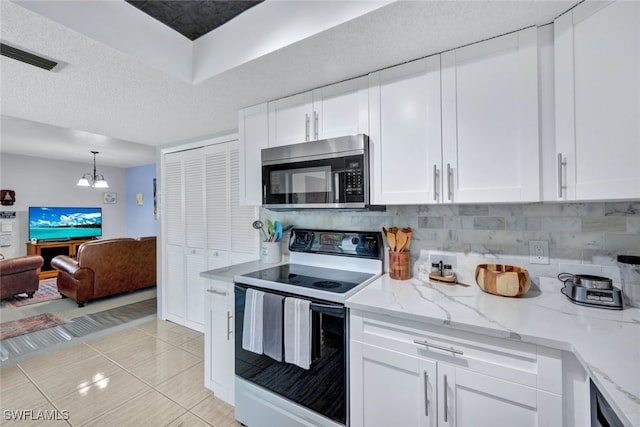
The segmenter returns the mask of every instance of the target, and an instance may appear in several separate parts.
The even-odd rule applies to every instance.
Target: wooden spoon
[[[406,234],[407,238],[407,240],[404,249],[406,251],[410,250],[409,249],[412,238],[412,231],[410,227],[408,227],[401,230]]]
[[[394,252],[395,251],[396,243],[396,238],[395,234],[391,233],[392,232],[387,232],[387,240],[389,245],[390,251],[390,252]]]
[[[406,233],[400,230],[396,233],[395,237],[396,241],[396,246],[397,252],[404,252],[407,241],[407,237]]]

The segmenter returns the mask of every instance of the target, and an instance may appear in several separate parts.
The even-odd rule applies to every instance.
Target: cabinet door
[[[351,341],[351,425],[371,427],[406,426],[435,426],[437,421],[436,410],[436,363],[356,341]]]
[[[444,201],[461,203],[474,202],[515,202],[540,200],[540,179],[538,101],[537,28],[529,28],[524,30],[447,52],[442,54],[442,97]]]
[[[241,205],[239,197],[240,193],[240,158],[238,144],[232,141],[228,146],[229,172],[229,212],[230,242],[229,246],[232,253],[245,255],[252,259],[258,259],[259,241],[260,232],[252,227],[252,222],[259,218],[259,209],[254,206]]]
[[[240,110],[238,114],[240,171],[239,172],[239,205],[243,205],[261,206],[262,200],[261,149],[268,147],[268,107],[266,102],[262,104]]]
[[[439,426],[475,427],[512,426],[532,427],[553,426],[562,426],[561,408],[562,401],[560,396],[556,396],[555,401],[543,398],[539,399],[539,392],[534,388],[502,380],[443,363],[438,363],[439,409]],[[555,416],[550,416],[544,412],[550,411],[553,406],[557,409]]]
[[[590,200],[640,198],[640,105],[640,9],[640,2],[617,1],[609,3],[603,2],[586,2],[558,18],[554,23],[555,41],[556,108],[556,140],[558,164],[558,200]]]
[[[317,89],[313,91],[312,133],[311,140],[324,139],[363,133],[369,135],[368,116],[368,77],[361,77]]]
[[[372,181],[373,185],[372,204],[414,204],[439,202],[440,197],[438,193],[441,159],[440,55],[430,57],[370,74],[369,78],[370,138],[372,149]]]
[[[312,92],[306,92],[301,94],[295,95],[274,101],[268,103],[269,137],[268,146],[276,146],[293,144],[310,141],[312,133]]]
[[[229,304],[229,300],[233,301],[232,284],[215,281],[211,281],[208,291],[208,315],[205,338],[205,378],[209,388],[213,391],[217,397],[233,405],[234,401],[234,358],[233,315],[233,305]]]

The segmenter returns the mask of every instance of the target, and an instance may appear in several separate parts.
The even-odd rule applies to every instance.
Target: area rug
[[[41,280],[39,284],[39,288],[34,294],[33,298],[28,298],[26,294],[17,295],[6,299],[6,302],[12,307],[21,307],[29,305],[54,300],[63,298],[59,292],[58,292],[56,284],[56,278],[48,278],[50,279]]]
[[[2,323],[0,323],[0,339],[4,340],[10,338],[22,335],[29,333],[51,328],[65,323],[65,321],[50,312],[32,316],[26,318]]]

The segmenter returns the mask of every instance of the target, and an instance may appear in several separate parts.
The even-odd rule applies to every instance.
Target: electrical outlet
[[[529,246],[530,264],[549,264],[549,250],[548,241],[538,240],[531,240],[529,242]]]

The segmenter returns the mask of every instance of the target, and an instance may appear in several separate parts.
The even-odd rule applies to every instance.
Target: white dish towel
[[[263,306],[264,292],[249,288],[246,293],[245,304],[245,308],[243,322],[242,347],[245,350],[260,354],[263,354]]]
[[[294,364],[304,369],[309,369],[311,362],[311,322],[310,301],[294,298],[285,298],[284,311],[284,330],[285,362]]]

